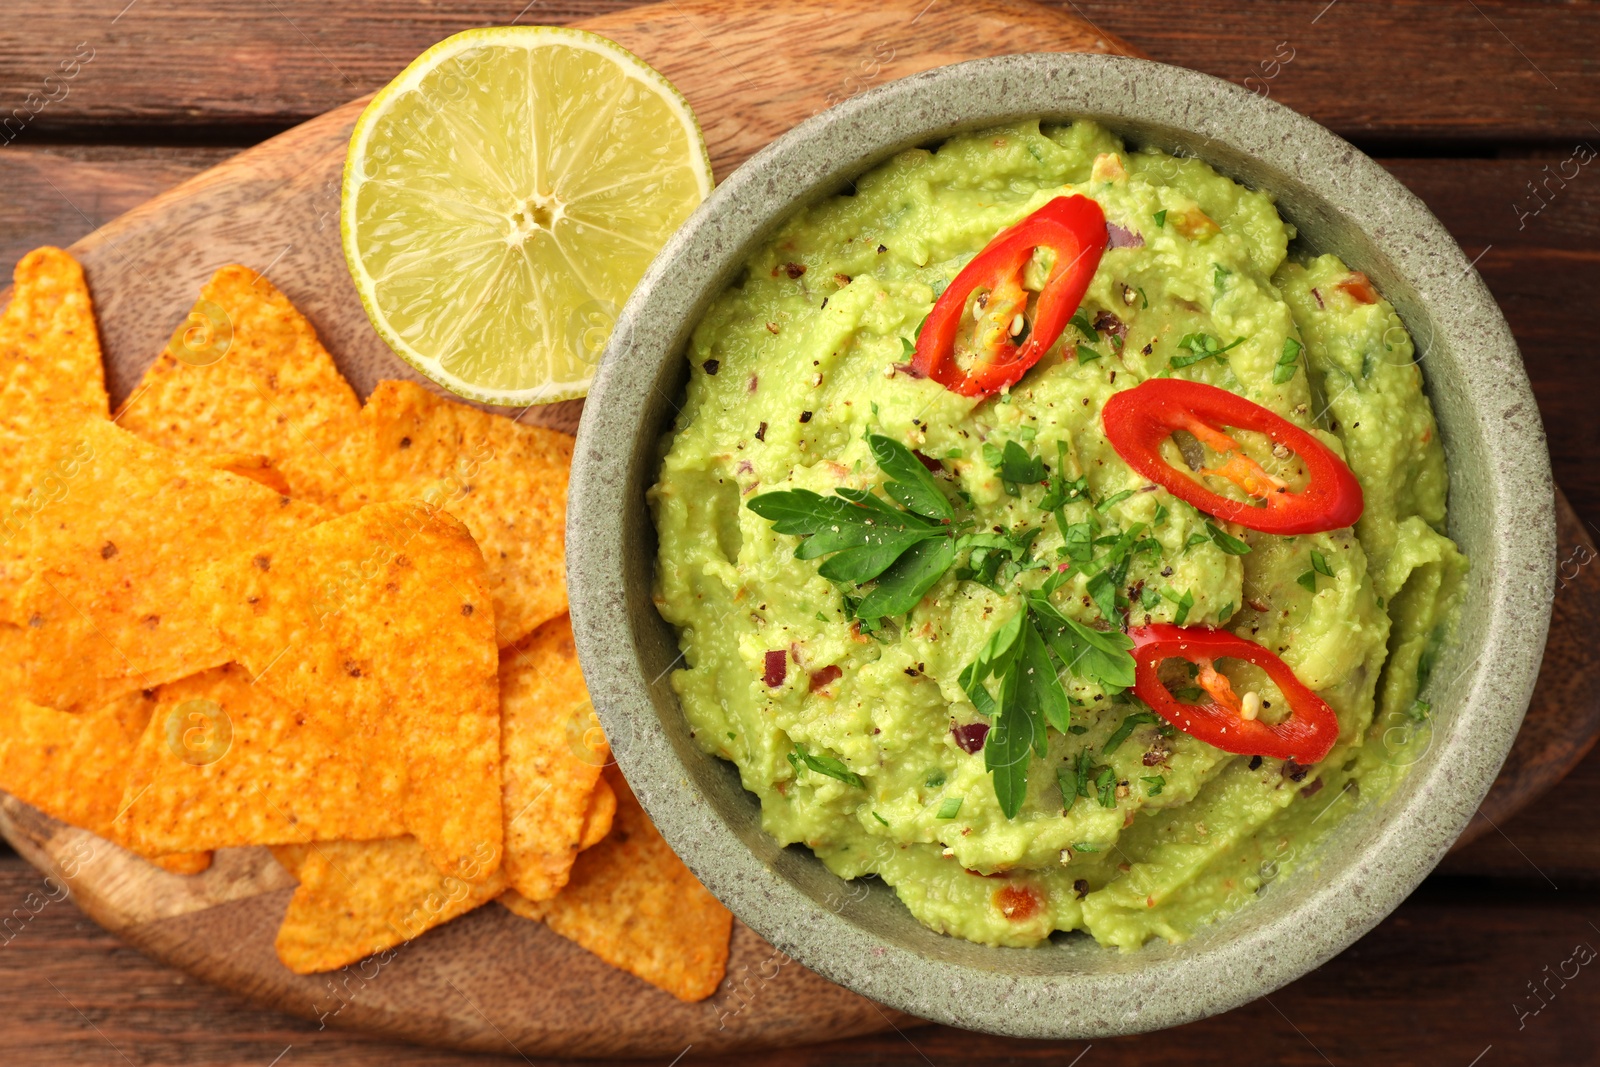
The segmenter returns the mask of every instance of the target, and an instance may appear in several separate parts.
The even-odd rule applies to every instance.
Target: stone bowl
[[[859,95],[801,124],[731,174],[663,249],[623,310],[589,397],[577,441],[569,498],[568,579],[580,658],[596,708],[623,771],[666,839],[707,887],[745,923],[801,964],[858,993],[921,1018],[972,1029],[1036,1038],[1090,1038],[1171,1026],[1231,1009],[1304,975],[1357,940],[1399,904],[1441,859],[1475,812],[1512,744],[1534,685],[1548,626],[1556,555],[1552,485],[1542,427],[1516,345],[1498,308],[1456,242],[1416,197],[1372,160],[1316,123],[1267,99],[1193,71],[1125,57],[1031,53],[978,60],[925,72]],[[1178,945],[1155,942],[1126,954],[1074,934],[1033,949],[990,948],[933,933],[916,922],[883,883],[841,881],[802,847],[781,848],[760,829],[757,801],[741,788],[735,766],[704,753],[693,740],[667,676],[680,656],[674,633],[651,603],[657,544],[644,498],[687,381],[686,340],[712,298],[735,278],[753,246],[798,208],[832,192],[904,147],[935,143],[959,131],[1035,115],[1094,118],[1128,140],[1202,158],[1222,173],[1274,195],[1308,250],[1336,253],[1374,280],[1414,335],[1450,465],[1450,533],[1473,561],[1457,644],[1437,663],[1428,692],[1436,714],[1429,742],[1392,796],[1354,809],[1312,855],[1257,900]]]

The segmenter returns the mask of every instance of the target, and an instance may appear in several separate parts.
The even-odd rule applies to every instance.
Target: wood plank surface
[[[133,0],[8,0],[0,28],[0,117],[21,109],[23,144],[28,137],[161,136],[211,136],[237,143],[312,117],[382,85],[427,46],[460,29],[486,24],[566,23],[631,6],[627,0],[451,0],[405,6],[388,0]],[[1582,29],[1597,17],[1591,4],[1529,0],[1202,0],[1129,3],[1125,0],[1057,0],[1052,4],[1137,43],[1154,58],[1245,83],[1355,139],[1424,139],[1457,145],[1501,140],[1566,142],[1596,137],[1593,107],[1600,75]],[[961,0],[932,0],[924,17],[931,24],[956,17]],[[697,28],[711,41],[725,31],[718,19],[708,17]],[[751,79],[762,81],[760,64],[747,65]],[[862,41],[865,58],[877,41]]]
[[[1486,881],[1431,881],[1366,938],[1329,964],[1275,994],[1220,1017],[1156,1034],[1094,1042],[1079,1067],[1270,1064],[1294,1067],[1421,1064],[1490,1067],[1518,1064],[1580,1065],[1594,1062],[1592,1021],[1600,1011],[1600,984],[1591,965],[1565,964],[1565,987],[1557,975],[1580,943],[1599,950],[1600,893],[1564,885],[1559,893],[1538,884],[1509,896]],[[99,928],[15,857],[0,859],[0,911],[14,914],[7,934],[0,934],[0,1063],[72,1065],[217,1064],[287,1067],[552,1064],[559,1062],[505,1048],[505,1055],[469,1056],[383,1041],[276,1014],[154,963]],[[900,1030],[761,1054],[719,1057],[686,1048],[675,1067],[868,1067],[1043,1065],[1067,1067],[1090,1043],[1014,1041],[934,1026],[903,1026]],[[1528,983],[1549,983],[1543,1010],[1530,994]]]

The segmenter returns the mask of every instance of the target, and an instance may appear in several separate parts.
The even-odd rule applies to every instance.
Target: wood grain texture
[[[1565,884],[1559,894],[1540,883],[1508,895],[1500,882],[1435,879],[1356,945],[1315,972],[1264,999],[1212,1019],[1152,1035],[1096,1041],[1078,1067],[1233,1067],[1246,1063],[1314,1067],[1378,1064],[1466,1066],[1493,1045],[1478,1067],[1512,1064],[1593,1064],[1593,1020],[1600,1011],[1600,985],[1589,967],[1555,994],[1539,1014],[1519,1018],[1516,1008],[1536,1009],[1525,985],[1557,970],[1579,942],[1600,947],[1590,923],[1600,911],[1600,894]],[[486,1056],[411,1046],[285,1016],[146,958],[94,924],[37,872],[12,856],[0,861],[0,915],[10,919],[0,936],[1,1063],[20,1066],[105,1067],[128,1064],[266,1066],[282,1055],[277,1067],[436,1067],[447,1064],[486,1067],[625,1062],[616,1060],[558,1061],[506,1045]],[[1089,1043],[1011,1040],[901,1022],[900,1029],[819,1044],[799,1044],[760,1055],[708,1053],[698,1045],[644,1062],[663,1067],[683,1052],[675,1067],[954,1067],[1067,1067]]]
[[[1593,10],[1584,4],[1512,0],[1258,0],[1243,4],[1230,0],[1055,0],[1057,9],[1085,16],[1104,31],[1138,41],[1154,58],[1206,71],[1270,94],[1346,136],[1371,139],[1422,138],[1456,143],[1500,139],[1568,141],[1596,137],[1590,124],[1600,71],[1591,57]],[[444,0],[415,6],[368,0],[331,4],[313,0],[143,0],[131,6],[124,0],[9,0],[0,28],[0,116],[20,108],[30,121],[18,136],[87,136],[129,124],[159,130],[204,128],[224,138],[303,121],[383,85],[420,51],[449,34],[468,27],[512,22],[556,24],[594,17],[629,6],[622,0]],[[923,20],[932,28],[961,25],[967,5],[954,0],[933,0]],[[696,20],[710,53],[722,46],[729,24],[713,12]],[[789,87],[761,62],[744,64],[745,76],[768,93]],[[82,44],[94,53],[75,78],[44,83]],[[818,20],[803,32],[828,34],[828,20]]]

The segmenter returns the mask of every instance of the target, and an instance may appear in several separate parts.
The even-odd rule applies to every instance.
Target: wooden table
[[[1513,325],[1545,419],[1556,476],[1582,519],[1600,535],[1600,363],[1593,350],[1600,297],[1600,148],[1600,6],[1580,0],[1256,0],[1064,0],[1067,8],[1159,58],[1228,78],[1311,115],[1379,159],[1431,206],[1475,260]],[[762,1063],[797,1064],[1210,1063],[1482,1065],[1600,1063],[1594,1019],[1600,1011],[1600,943],[1600,749],[1537,805],[1457,854],[1385,923],[1338,959],[1279,993],[1218,1018],[1154,1035],[1086,1043],[1017,1042],[930,1026],[759,1057]],[[7,0],[0,24],[0,265],[43,243],[66,244],[141,201],[249,145],[383,84],[424,47],[463,27],[512,22],[559,23],[629,5],[608,0],[436,0],[421,3],[291,0]],[[362,1038],[268,1012],[140,957],[48,892],[40,876],[9,852],[0,861],[0,1064],[435,1064],[475,1059]],[[688,1048],[676,1063],[712,1063]],[[526,1061],[508,1046],[506,1063]]]

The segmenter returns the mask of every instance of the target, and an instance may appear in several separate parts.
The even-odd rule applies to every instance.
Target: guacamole
[[[1264,892],[1285,869],[1306,863],[1318,838],[1352,809],[1379,801],[1428,744],[1427,674],[1450,632],[1467,562],[1446,535],[1446,465],[1412,341],[1392,307],[1335,257],[1290,254],[1295,232],[1266,197],[1191,159],[1127,147],[1092,121],[1059,126],[1025,122],[899,153],[841,193],[797,213],[752,256],[742,277],[711,306],[688,344],[689,384],[649,497],[659,537],[656,606],[679,631],[684,666],[671,679],[699,744],[736,764],[773,837],[808,847],[840,877],[879,876],[927,927],[982,943],[1025,947],[1072,929],[1127,949],[1157,937],[1176,941]],[[961,675],[1046,583],[1054,610],[1102,633],[1153,623],[1224,628],[1270,649],[1338,715],[1338,744],[1318,764],[1227,753],[1159,719],[1127,689],[1081,673],[1062,673],[1071,719],[1027,758],[1025,791],[1014,817],[1004,811],[982,749],[990,722]],[[1100,409],[1112,394],[1166,375],[1236,392],[1314,434],[1350,466],[1365,497],[1355,528],[1283,537],[1222,523],[1138,475],[1106,441]],[[988,397],[965,397],[909,370],[919,327],[955,274],[999,233],[1059,195],[1091,196],[1103,209],[1111,238],[1071,327],[1017,383]],[[953,565],[903,614],[863,621],[861,604],[874,584],[832,580],[749,502],[777,491],[870,492],[891,507],[873,437],[901,444],[930,470],[970,537]],[[1249,664],[1217,661],[1239,692],[1260,693],[1263,720],[1279,721],[1289,710]],[[1087,486],[1069,504],[1047,499],[1054,477]]]

